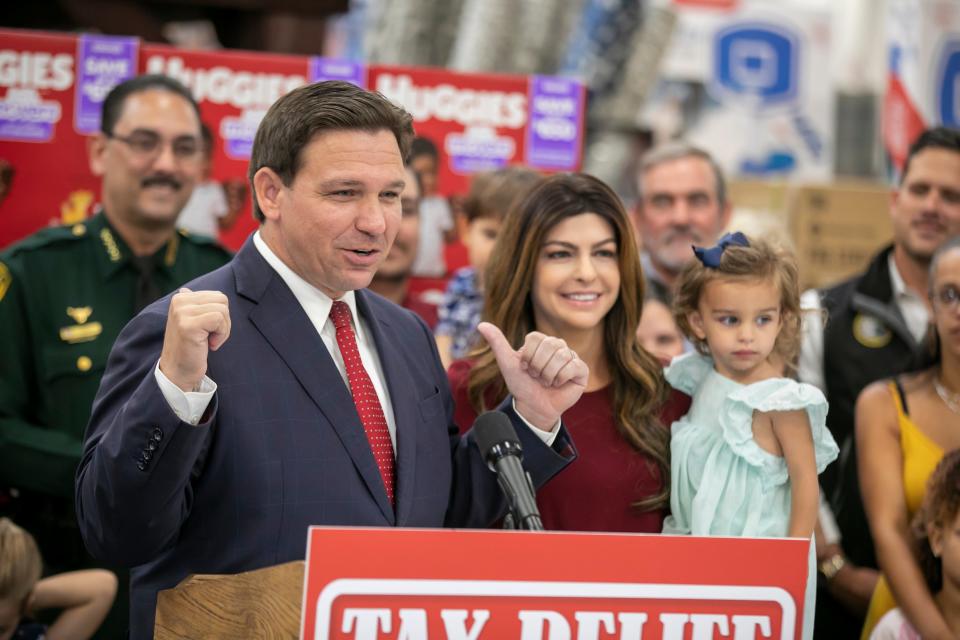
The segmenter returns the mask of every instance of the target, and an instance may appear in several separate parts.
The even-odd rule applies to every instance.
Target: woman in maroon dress
[[[520,345],[527,333],[534,330],[562,338],[590,367],[590,381],[581,399],[562,416],[578,451],[578,459],[538,491],[537,500],[545,528],[557,530],[660,532],[668,501],[669,425],[686,411],[690,399],[678,394],[669,396],[658,361],[639,345],[636,336],[644,295],[644,282],[632,227],[618,197],[603,182],[585,174],[560,174],[547,179],[507,215],[484,278],[488,282],[483,318],[501,328],[511,344]],[[479,412],[496,407],[506,395],[506,388],[489,347],[481,346],[468,359],[454,362],[448,372],[456,401],[458,425],[471,425]]]

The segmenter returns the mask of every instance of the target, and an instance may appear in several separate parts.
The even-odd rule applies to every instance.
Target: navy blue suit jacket
[[[228,297],[232,326],[228,341],[208,358],[208,374],[219,386],[207,413],[197,427],[179,420],[168,406],[153,376],[164,336],[169,297],[154,303],[127,325],[114,346],[94,405],[77,474],[76,497],[79,525],[89,550],[102,561],[131,565],[131,638],[152,637],[157,590],[173,587],[190,573],[234,573],[304,558],[308,525],[408,526],[412,527],[487,526],[505,509],[494,475],[487,469],[470,435],[459,438],[450,390],[429,329],[418,317],[370,292],[357,291],[357,303],[382,362],[396,421],[396,507],[391,508],[352,398],[322,340],[288,287],[248,240],[231,263],[186,285],[193,290],[219,290]],[[508,409],[524,448],[526,464],[538,487],[570,461],[572,448],[565,432],[549,448]]]

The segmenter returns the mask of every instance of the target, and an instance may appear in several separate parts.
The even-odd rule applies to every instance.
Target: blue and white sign
[[[663,62],[664,83],[645,109],[644,119],[665,138],[676,134],[708,150],[731,177],[823,181],[832,179],[834,143],[834,87],[829,69],[834,57],[832,13],[824,8],[804,8],[791,1],[789,11],[774,10],[770,0],[740,0],[734,10],[718,11],[677,3],[673,5],[678,14],[677,29]],[[701,86],[710,97],[704,101]]]
[[[715,37],[712,82],[720,92],[758,99],[764,105],[773,105],[794,99],[797,92],[797,62],[799,55],[798,38],[786,29],[778,26],[760,23],[750,24],[739,23],[718,32]]]
[[[934,85],[936,91],[935,102],[940,123],[950,127],[960,127],[960,38],[955,38],[945,42],[938,57],[938,62]]]

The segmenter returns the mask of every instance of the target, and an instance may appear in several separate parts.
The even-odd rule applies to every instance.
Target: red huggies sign
[[[342,529],[314,527],[309,532],[301,634],[306,640],[504,640],[670,640],[723,638],[787,640],[799,636],[807,575],[809,542],[795,539],[708,538],[592,533],[377,529]]]
[[[0,29],[0,176],[13,175],[8,185],[0,183],[0,249],[44,226],[80,222],[91,214],[100,198],[100,178],[91,174],[86,146],[87,138],[99,132],[102,101],[112,87],[137,73],[161,73],[177,79],[189,88],[200,106],[202,119],[214,133],[215,145],[212,161],[212,180],[244,186],[254,135],[263,116],[275,99],[308,82],[338,78],[380,92],[412,112],[417,134],[431,139],[439,151],[438,192],[444,196],[467,192],[472,173],[520,163],[545,172],[574,171],[580,169],[585,109],[585,88],[574,79],[553,77],[461,73],[435,68],[380,66],[314,57],[239,51],[193,51],[143,42],[129,37],[59,34]],[[257,224],[250,215],[249,186],[245,203],[232,229],[220,233],[220,241],[237,249]]]

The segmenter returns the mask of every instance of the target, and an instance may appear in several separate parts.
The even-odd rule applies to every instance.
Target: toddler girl
[[[798,273],[793,258],[762,241],[749,241],[742,233],[726,234],[715,248],[695,248],[696,259],[680,274],[674,312],[681,329],[697,350],[675,359],[665,374],[669,384],[693,397],[689,413],[671,426],[671,516],[665,521],[664,532],[675,534],[811,538],[817,518],[819,490],[817,475],[839,454],[837,445],[825,425],[827,402],[818,388],[783,377],[785,365],[793,360],[799,347],[800,321]],[[803,638],[812,637],[816,576],[812,544],[804,611]]]

